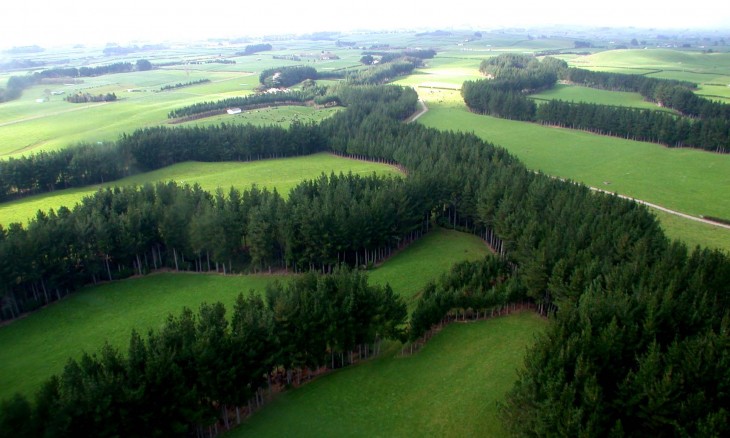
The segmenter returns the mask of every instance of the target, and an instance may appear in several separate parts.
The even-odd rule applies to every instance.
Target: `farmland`
[[[361,266],[409,236],[419,235],[425,224],[463,220],[466,229],[492,226],[504,229],[512,247],[511,272],[491,279],[491,287],[518,278],[500,291],[502,297],[522,295],[570,316],[548,322],[532,312],[447,327],[414,356],[399,357],[401,342],[387,342],[384,354],[281,394],[228,436],[296,436],[372,435],[505,436],[496,407],[519,376],[516,370],[538,333],[560,324],[561,332],[541,339],[541,346],[563,343],[562,333],[575,333],[576,344],[590,352],[595,339],[613,339],[600,318],[628,302],[643,341],[651,339],[650,305],[674,307],[674,296],[661,295],[675,273],[676,300],[703,317],[703,336],[714,336],[715,309],[696,309],[681,273],[687,272],[712,301],[715,291],[706,272],[726,259],[703,259],[693,265],[679,252],[664,252],[663,236],[644,211],[602,198],[594,204],[582,200],[575,185],[554,183],[557,177],[641,199],[694,215],[730,218],[730,204],[721,191],[730,183],[729,156],[688,149],[670,149],[651,144],[469,113],[458,92],[463,81],[482,78],[477,68],[482,59],[505,52],[530,52],[573,49],[574,38],[495,34],[485,38],[385,33],[365,36],[373,46],[439,46],[438,55],[395,84],[414,87],[430,109],[417,123],[443,131],[465,131],[507,149],[532,171],[495,159],[500,156],[469,136],[441,136],[381,115],[365,119],[369,102],[352,104],[363,118],[346,119],[348,108],[272,107],[187,122],[182,125],[205,127],[222,123],[288,126],[333,118],[329,127],[347,153],[371,139],[381,150],[363,155],[403,157],[408,177],[393,167],[319,153],[310,156],[251,162],[186,162],[100,185],[33,196],[0,205],[0,225],[25,221],[38,211],[72,205],[103,187],[144,184],[162,181],[199,185],[208,192],[259,185],[285,194],[300,181],[332,172],[389,175],[407,180],[395,190],[376,181],[338,182],[337,190],[315,185],[299,193],[298,204],[287,210],[288,228],[275,221],[281,205],[266,198],[247,211],[246,224],[201,219],[224,217],[225,208],[198,207],[171,188],[166,195],[181,200],[154,210],[116,205],[94,216],[99,233],[75,250],[76,264],[62,250],[47,259],[79,270],[78,279],[96,283],[105,261],[108,279],[110,259],[120,273],[142,272],[140,254],[160,259],[162,246],[168,267],[185,245],[185,254],[198,265],[228,235],[246,230],[226,249],[252,265],[274,273],[266,275],[222,275],[162,272],[83,288],[55,302],[0,328],[0,401],[17,391],[30,397],[44,379],[63,370],[64,363],[107,342],[124,350],[132,328],[143,332],[161,327],[165,316],[186,306],[195,309],[203,302],[223,301],[229,309],[239,292],[261,293],[270,282],[291,279],[290,266],[308,266],[323,273],[342,261]],[[37,85],[26,90],[20,99],[0,105],[0,159],[65,147],[76,142],[103,143],[138,128],[167,124],[168,111],[193,103],[249,94],[258,84],[258,73],[265,68],[306,64],[325,72],[360,67],[361,50],[339,48],[330,41],[294,41],[255,56],[237,56],[232,47],[198,48],[198,56],[187,55],[184,49],[169,49],[149,57],[153,63],[175,62],[154,70],[89,78],[77,85]],[[428,285],[458,261],[483,259],[489,248],[476,236],[437,227],[368,272],[371,284],[390,284],[412,311],[429,297]],[[701,82],[698,93],[730,101],[729,54],[658,49],[602,51],[593,47],[584,54],[558,55],[579,67]],[[730,251],[730,231],[655,212],[668,238]],[[560,99],[661,110],[636,95],[562,85],[532,96],[536,99]],[[3,270],[9,294],[18,291],[41,305],[46,288],[42,264],[33,260],[15,271]],[[104,215],[116,215],[133,230],[141,211],[150,214],[149,243],[132,235],[130,250],[100,232],[126,232],[127,228],[103,228]],[[43,104],[35,100],[59,90],[119,94],[120,101],[100,104],[70,104],[53,95]],[[1,236],[29,245],[81,229],[75,217],[69,228],[37,226],[27,244],[16,228]],[[589,364],[597,369],[624,356],[644,360],[647,351],[615,341],[618,354]],[[497,181],[506,196],[492,206],[485,181]],[[20,254],[24,248],[37,248],[42,260],[45,246],[5,245],[3,254]],[[378,208],[406,219],[384,228]],[[684,308],[667,312],[667,326],[678,326]],[[203,79],[211,81],[159,92],[160,87]],[[416,136],[397,137],[408,130],[434,141],[421,149]],[[475,282],[452,286],[471,300]],[[193,221],[197,227],[195,247],[183,241]],[[553,219],[552,202],[563,207],[561,226]],[[596,337],[585,336],[584,320],[595,322]],[[667,258],[666,266],[656,267],[647,255]],[[449,148],[446,138],[461,141],[463,149]],[[581,247],[581,261],[564,251]],[[583,398],[591,388],[569,387]],[[629,294],[633,286],[646,288],[647,294]],[[470,167],[458,161],[473,156],[479,157]],[[177,243],[170,223],[183,230]],[[464,173],[449,180],[441,170]],[[601,295],[622,280],[614,295]],[[571,317],[578,330],[565,330]],[[573,377],[556,372],[556,381]],[[654,293],[657,302],[641,302]],[[324,59],[331,48],[337,59]],[[361,125],[376,128],[363,134]],[[301,61],[280,59],[302,55]],[[676,262],[678,269],[661,271]],[[571,235],[580,228],[580,241]],[[9,303],[1,310],[14,312]]]

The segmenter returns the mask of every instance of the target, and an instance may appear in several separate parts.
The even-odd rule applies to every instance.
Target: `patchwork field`
[[[400,175],[399,171],[392,166],[338,157],[327,153],[320,153],[308,156],[248,162],[229,162],[211,163],[191,162],[181,163],[154,171],[136,175],[105,184],[64,190],[32,196],[15,201],[0,204],[0,224],[6,226],[13,222],[25,223],[40,210],[46,211],[51,208],[57,209],[62,206],[72,207],[84,197],[92,194],[100,188],[130,185],[140,185],[162,181],[175,181],[182,184],[200,184],[203,189],[213,192],[220,186],[226,193],[231,186],[241,189],[249,188],[254,183],[260,187],[275,188],[284,196],[301,181],[318,177],[323,173],[352,173],[364,175],[375,173],[383,175]]]
[[[195,310],[203,302],[221,301],[230,309],[237,295],[252,290],[262,292],[269,281],[286,280],[287,275],[260,275],[230,276],[184,273],[161,273],[86,288],[24,318],[0,328],[0,400],[6,399],[16,391],[31,396],[42,382],[52,374],[60,372],[70,356],[79,357],[82,351],[95,352],[105,341],[124,350],[133,327],[142,333],[160,326],[169,313],[178,314],[184,305]],[[475,236],[447,230],[436,230],[370,273],[370,281],[375,284],[390,283],[397,293],[410,298],[430,280],[444,273],[455,262],[480,258],[487,254],[487,247]]]

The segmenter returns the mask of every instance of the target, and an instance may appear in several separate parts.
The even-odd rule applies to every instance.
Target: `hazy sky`
[[[194,39],[284,33],[303,33],[326,30],[447,28],[456,27],[487,29],[512,26],[531,26],[543,24],[570,24],[656,28],[720,27],[730,29],[730,8],[725,0],[705,0],[681,3],[677,0],[615,0],[600,2],[583,0],[529,1],[451,1],[369,0],[365,2],[325,0],[294,1],[290,0],[262,1],[232,0],[134,0],[111,2],[100,0],[74,0],[66,2],[55,0],[6,1],[2,9],[3,18],[0,30],[0,47],[36,44],[49,46],[57,44],[82,43],[91,44],[113,42],[123,43],[134,40]]]

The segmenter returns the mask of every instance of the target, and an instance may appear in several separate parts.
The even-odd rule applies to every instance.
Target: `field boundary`
[[[470,309],[462,309],[461,313],[458,309],[453,309],[444,316],[439,323],[433,326],[419,338],[403,346],[398,356],[403,357],[411,356],[416,353],[427,344],[430,339],[446,327],[454,323],[472,323],[491,319],[531,310],[538,314],[537,307],[534,303],[528,302],[521,302],[497,306],[487,309],[476,310]]]
[[[687,219],[730,230],[730,225],[691,215],[667,208],[660,205],[629,196],[594,187],[589,186],[590,190],[620,197],[620,198],[632,201],[646,206],[652,208]]]

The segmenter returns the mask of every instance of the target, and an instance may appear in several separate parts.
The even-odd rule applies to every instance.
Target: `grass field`
[[[516,378],[516,371],[527,347],[533,343],[535,335],[546,328],[547,322],[533,313],[528,312],[470,324],[452,324],[431,339],[421,351],[410,357],[397,357],[397,350],[378,358],[322,377],[301,387],[281,394],[271,403],[255,414],[239,428],[226,435],[232,437],[255,436],[266,437],[295,436],[299,437],[346,436],[410,437],[414,436],[501,437],[506,434],[497,415],[497,405]]]
[[[670,239],[679,240],[685,243],[689,248],[693,248],[698,245],[704,247],[715,249],[720,249],[730,253],[730,230],[707,224],[684,219],[675,215],[652,209],[651,210],[660,221],[661,226],[665,233]]]
[[[213,192],[220,186],[226,193],[231,186],[241,189],[248,188],[255,183],[260,187],[275,188],[284,196],[302,180],[316,178],[322,173],[341,172],[368,175],[374,172],[381,175],[400,175],[399,171],[393,166],[338,157],[327,153],[319,153],[307,156],[248,162],[231,162],[211,163],[191,162],[181,163],[154,171],[136,175],[101,185],[70,189],[37,195],[10,202],[0,204],[0,224],[5,225],[14,222],[24,223],[39,210],[56,209],[61,206],[72,207],[84,197],[92,194],[102,187],[137,185],[159,181],[172,181],[191,184],[198,183],[206,190]]]
[[[538,101],[545,100],[557,100],[592,103],[606,105],[631,107],[644,109],[661,110],[667,111],[650,102],[645,101],[639,93],[609,91],[580,86],[558,84],[552,88],[530,96]]]
[[[196,310],[202,302],[222,301],[229,309],[239,292],[247,293],[251,289],[262,291],[267,283],[275,279],[286,280],[286,275],[261,275],[227,276],[185,273],[162,273],[85,288],[62,300],[0,329],[0,401],[18,391],[30,396],[42,381],[52,374],[61,372],[69,356],[78,357],[82,351],[95,352],[106,341],[125,350],[132,327],[142,332],[159,327],[169,313],[178,314],[184,305]],[[396,292],[405,297],[412,297],[429,280],[445,272],[455,262],[483,257],[486,253],[486,246],[475,236],[447,230],[436,230],[370,273],[371,282],[375,284],[390,283]]]
[[[405,298],[409,306],[415,304],[418,292],[422,290],[429,281],[435,280],[443,273],[448,271],[455,261],[468,260],[479,260],[486,256],[489,250],[486,244],[474,235],[438,228],[412,244],[404,250],[390,258],[387,262],[370,273],[369,277],[371,282],[375,284],[390,284],[394,291]]]

